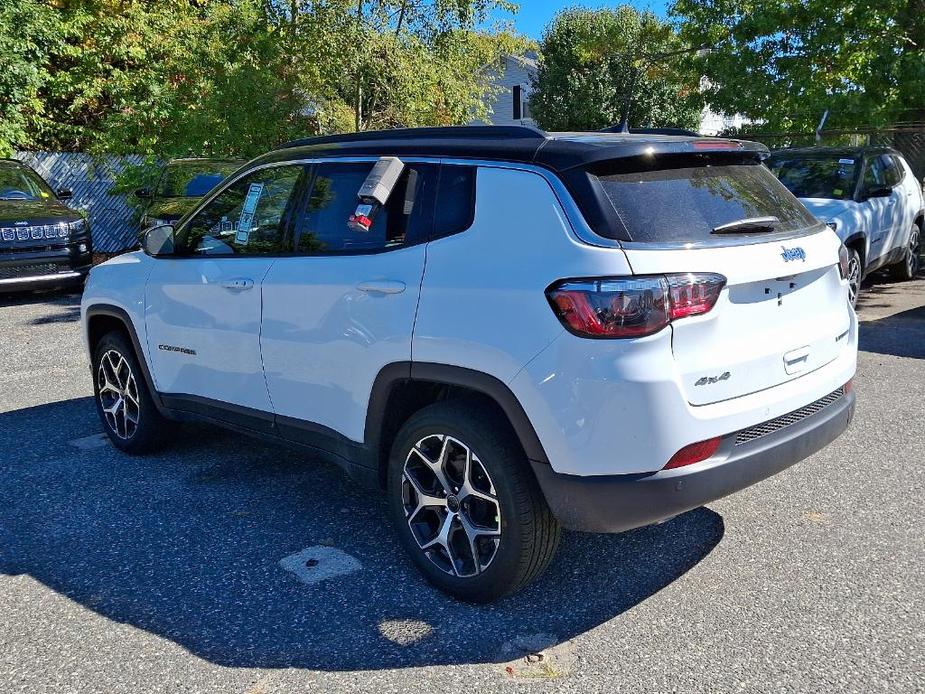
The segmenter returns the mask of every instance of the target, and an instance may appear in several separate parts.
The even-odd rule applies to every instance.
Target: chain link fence
[[[822,130],[821,141],[817,143],[815,134],[811,132],[789,132],[767,133],[760,132],[735,134],[738,138],[762,142],[772,150],[777,149],[815,146],[889,146],[900,152],[907,160],[919,181],[925,183],[925,122],[898,124],[884,129]]]

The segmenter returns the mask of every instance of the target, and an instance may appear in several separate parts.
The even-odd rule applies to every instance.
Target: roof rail
[[[546,139],[546,132],[530,126],[503,126],[477,125],[475,126],[456,126],[405,128],[355,132],[304,138],[282,144],[276,149],[283,149],[304,146],[340,143],[435,138],[456,139]]]

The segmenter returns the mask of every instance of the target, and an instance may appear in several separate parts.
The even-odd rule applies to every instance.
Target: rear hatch
[[[704,315],[676,320],[672,325],[672,351],[689,403],[702,406],[750,394],[805,376],[837,358],[847,346],[852,314],[838,267],[839,241],[833,232],[813,218],[799,201],[761,164],[713,156],[669,158],[634,168],[622,163],[618,170],[597,167],[595,174],[626,230],[624,248],[634,274],[721,273],[728,281],[715,307]]]

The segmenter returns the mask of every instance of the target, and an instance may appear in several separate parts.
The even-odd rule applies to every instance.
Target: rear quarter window
[[[791,234],[814,227],[819,223],[791,193],[760,162],[702,166],[683,166],[661,169],[595,174],[629,239],[635,242],[682,244],[711,242],[728,243],[738,237],[766,237],[770,235]],[[775,216],[779,221],[771,232],[716,235],[712,232],[717,227],[741,220]]]

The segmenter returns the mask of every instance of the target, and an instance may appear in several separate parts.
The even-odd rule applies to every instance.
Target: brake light
[[[707,313],[713,308],[726,282],[726,277],[713,273],[688,273],[683,274],[566,280],[553,284],[546,293],[555,313],[566,328],[578,336],[602,338],[625,338],[640,337],[656,333],[674,320]]]
[[[839,271],[842,279],[847,279],[849,268],[849,253],[847,247],[843,244],[841,244],[839,250]]]
[[[707,440],[691,444],[683,448],[673,455],[663,469],[673,469],[700,462],[709,458],[715,454],[718,449],[722,439],[720,436]]]

